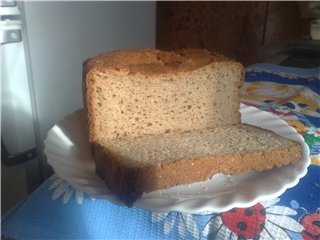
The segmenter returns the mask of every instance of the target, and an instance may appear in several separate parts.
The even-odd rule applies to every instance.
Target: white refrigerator
[[[53,173],[46,161],[43,151],[43,143],[48,130],[64,117],[76,110],[83,107],[82,88],[82,64],[87,58],[106,51],[120,49],[155,48],[156,3],[148,1],[136,2],[131,1],[127,2],[85,2],[39,1],[31,2],[1,1],[0,11],[1,21],[0,37],[1,45],[0,53],[1,89],[1,197],[2,213],[27,197],[38,185]]]

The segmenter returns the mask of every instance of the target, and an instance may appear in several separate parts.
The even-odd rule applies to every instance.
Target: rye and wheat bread
[[[241,64],[214,53],[205,50],[193,49],[170,52],[150,49],[109,52],[87,60],[84,65],[84,86],[89,125],[90,144],[96,163],[96,171],[105,181],[110,190],[129,206],[144,193],[183,184],[206,180],[218,172],[234,175],[254,171],[259,171],[294,163],[300,159],[303,150],[299,144],[278,136],[271,132],[251,126],[241,124],[239,109],[240,103],[240,88],[243,81],[244,70]]]

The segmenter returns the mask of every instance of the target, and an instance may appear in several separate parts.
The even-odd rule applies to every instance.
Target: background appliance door
[[[23,41],[21,34],[21,21],[19,8],[15,2],[1,2],[0,12],[1,17],[0,26],[0,34],[1,41],[0,50],[1,56],[0,61],[1,83],[1,170],[2,212],[3,212],[22,199],[37,186],[40,184],[41,180],[40,162],[37,156],[36,143],[35,139],[34,118],[30,93],[30,87],[28,77],[25,51]]]

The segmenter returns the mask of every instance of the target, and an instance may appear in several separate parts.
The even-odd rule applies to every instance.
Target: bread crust
[[[167,188],[183,184],[188,184],[207,180],[215,174],[220,173],[228,175],[237,175],[246,173],[252,171],[261,171],[296,163],[302,158],[303,148],[301,144],[293,142],[291,146],[270,151],[258,151],[239,154],[238,153],[221,156],[210,156],[194,158],[186,158],[166,163],[156,164],[140,167],[130,167],[121,163],[107,148],[96,143],[91,144],[95,157],[97,174],[103,179],[110,190],[122,201],[128,206],[130,206],[145,193]]]
[[[116,71],[120,74],[139,74],[145,76],[151,76],[163,74],[168,74],[172,73],[193,71],[214,62],[230,62],[243,66],[237,62],[222,55],[202,49],[183,49],[176,51],[163,51],[155,49],[139,49],[137,50],[120,50],[104,53],[86,60],[83,67],[84,76],[93,71],[100,71],[104,72],[109,71]]]

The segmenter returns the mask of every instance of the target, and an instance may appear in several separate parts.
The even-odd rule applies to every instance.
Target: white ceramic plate
[[[144,195],[134,206],[155,211],[179,211],[189,213],[219,212],[226,211],[234,207],[248,207],[253,205],[260,201],[275,198],[279,196],[287,189],[296,185],[300,179],[304,176],[310,163],[309,156],[309,150],[302,137],[291,127],[283,120],[266,112],[253,107],[241,105],[242,122],[250,124],[271,130],[280,135],[302,143],[304,147],[304,151],[302,159],[297,164],[283,167],[262,172],[255,172],[238,176],[228,176],[221,174],[216,174],[208,181],[174,187],[166,190],[157,191]],[[84,110],[78,110],[65,118],[53,127],[48,133],[45,143],[45,152],[48,161],[58,176],[67,181],[75,188],[83,191],[95,198],[100,198],[107,199],[117,204],[122,205],[122,203],[106,188],[104,182],[95,174],[95,164],[88,145],[88,136],[86,118]]]

